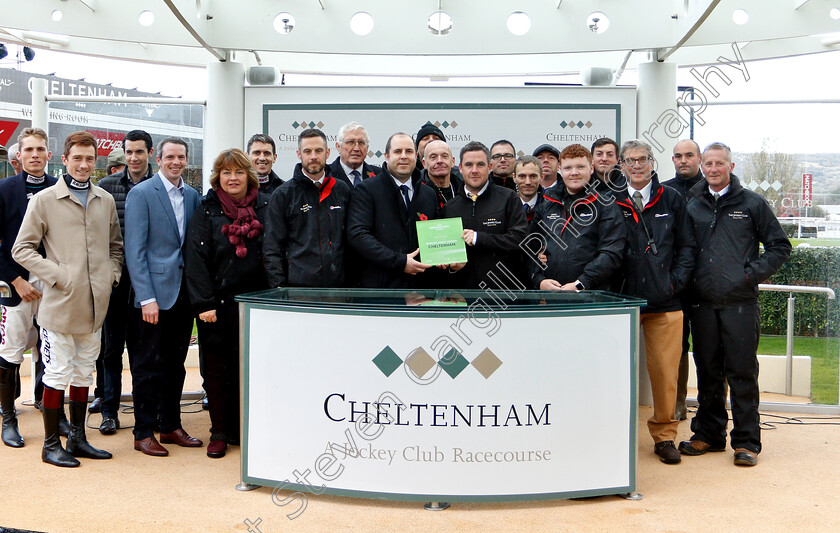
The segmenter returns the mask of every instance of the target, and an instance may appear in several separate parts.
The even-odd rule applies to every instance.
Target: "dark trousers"
[[[180,401],[186,373],[184,366],[194,319],[186,295],[186,288],[182,285],[179,296],[175,304],[169,310],[160,310],[157,324],[151,324],[140,319],[138,324],[136,353],[133,358],[131,371],[132,375],[135,425],[133,432],[136,440],[141,440],[153,436],[153,429],[159,411],[161,433],[169,433],[181,428],[180,413]]]
[[[97,363],[97,391],[100,386],[100,372],[103,378],[101,396],[98,392],[95,396],[103,398],[102,409],[102,417],[116,417],[118,413],[122,388],[122,358],[124,350],[127,346],[129,356],[130,368],[137,348],[137,339],[139,323],[141,319],[141,311],[132,304],[133,294],[131,290],[127,269],[124,268],[120,284],[112,291],[107,314],[103,325],[102,340],[102,348]]]
[[[714,446],[725,446],[728,417],[725,405],[725,380],[729,385],[733,427],[730,436],[732,449],[745,448],[756,453],[761,452],[760,431],[757,347],[760,333],[760,311],[757,303],[720,306],[705,304],[694,304],[690,309],[694,349],[694,357],[697,371],[699,408],[691,423],[692,439],[706,442]]]
[[[230,442],[239,442],[239,406],[240,402],[239,385],[239,331],[238,308],[235,304],[217,308],[217,322],[211,323],[197,322],[199,343],[203,354],[204,364],[203,371],[204,385],[209,401],[209,412],[211,420],[211,435]]]
[[[691,333],[689,312],[687,312],[690,308],[690,304],[684,303],[682,308],[687,311],[684,313],[683,325],[682,351],[679,366],[679,370],[677,386],[677,399],[676,401],[677,411],[685,412],[685,403],[687,395],[687,387],[689,368],[688,355],[690,351],[690,345],[689,338]]]

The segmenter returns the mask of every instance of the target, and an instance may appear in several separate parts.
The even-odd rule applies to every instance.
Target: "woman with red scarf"
[[[238,307],[234,300],[234,295],[268,288],[263,262],[262,244],[268,195],[259,192],[258,178],[246,154],[239,149],[227,149],[215,159],[210,180],[211,187],[190,221],[185,246],[188,291],[193,309],[198,317],[198,336],[204,360],[204,380],[210,408],[211,436],[206,455],[215,458],[224,457],[228,444],[239,444],[239,328]]]

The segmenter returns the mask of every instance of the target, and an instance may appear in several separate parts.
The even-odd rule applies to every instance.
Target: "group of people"
[[[117,432],[123,349],[128,348],[133,384],[135,449],[149,455],[168,455],[161,442],[194,448],[204,444],[182,430],[179,407],[187,346],[195,317],[211,422],[207,456],[220,458],[239,437],[239,371],[237,294],[278,287],[437,288],[480,289],[501,269],[516,290],[610,290],[647,300],[640,317],[655,408],[648,424],[657,456],[666,464],[679,464],[681,457],[726,449],[725,383],[731,393],[735,465],[756,465],[760,444],[756,350],[759,334],[758,283],[772,275],[790,254],[791,245],[764,199],[740,185],[728,146],[715,142],[703,150],[692,140],[680,141],[674,148],[675,177],[661,184],[651,147],[643,141],[597,140],[590,149],[575,143],[561,150],[544,143],[528,155],[518,154],[511,140],[498,140],[489,147],[473,140],[461,148],[457,161],[441,129],[427,123],[413,136],[397,132],[387,140],[381,168],[365,163],[370,141],[363,125],[353,121],[338,130],[332,163],[326,133],[310,128],[299,133],[296,166],[285,182],[275,171],[276,145],[269,135],[253,135],[245,150],[225,149],[214,161],[207,193],[203,198],[180,178],[187,165],[188,147],[180,138],[165,138],[153,149],[151,137],[140,129],[127,133],[123,144],[125,167],[93,187],[88,179],[95,163],[95,140],[83,131],[68,136],[62,158],[68,173],[57,182],[43,172],[50,156],[45,133],[27,128],[18,140],[23,172],[0,182],[0,274],[15,290],[3,303],[0,385],[4,444],[22,447],[14,410],[16,370],[40,327],[40,352],[43,363],[44,461],[61,466],[78,466],[77,457],[111,457],[87,443],[83,422],[94,363],[101,352],[104,396],[101,405],[103,435]],[[416,222],[453,216],[462,220],[467,263],[428,265],[420,254]],[[684,418],[690,331],[693,339],[699,402],[690,440],[675,444],[679,420]],[[63,423],[63,396],[69,386],[70,424]],[[149,163],[153,153],[160,169],[154,174]],[[58,435],[69,434],[65,450]]]

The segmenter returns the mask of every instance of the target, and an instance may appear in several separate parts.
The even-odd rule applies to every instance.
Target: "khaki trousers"
[[[676,439],[678,424],[675,414],[675,409],[680,360],[682,349],[683,317],[682,310],[662,313],[646,313],[641,315],[640,325],[644,335],[646,359],[652,390],[654,409],[653,415],[648,421],[648,428],[655,443]]]

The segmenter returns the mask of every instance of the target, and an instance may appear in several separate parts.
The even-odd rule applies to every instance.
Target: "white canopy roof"
[[[672,61],[682,66],[717,62],[720,55],[734,60],[731,43],[738,42],[745,61],[828,51],[840,43],[831,33],[840,30],[840,3],[823,0],[303,0],[129,0],[0,0],[0,41],[91,55],[166,64],[201,66],[217,60],[233,59],[249,66],[260,62],[290,73],[455,77],[459,76],[540,75],[574,73],[589,65],[618,68],[631,50],[629,67],[650,57]],[[525,13],[531,26],[525,35],[517,35],[508,29],[508,18],[515,12]],[[367,13],[374,23],[367,35],[355,34],[349,23],[357,13]],[[440,35],[429,30],[431,16],[440,10],[451,16],[452,28],[447,32],[447,17],[431,17],[431,23]],[[516,32],[528,26],[518,14]]]

